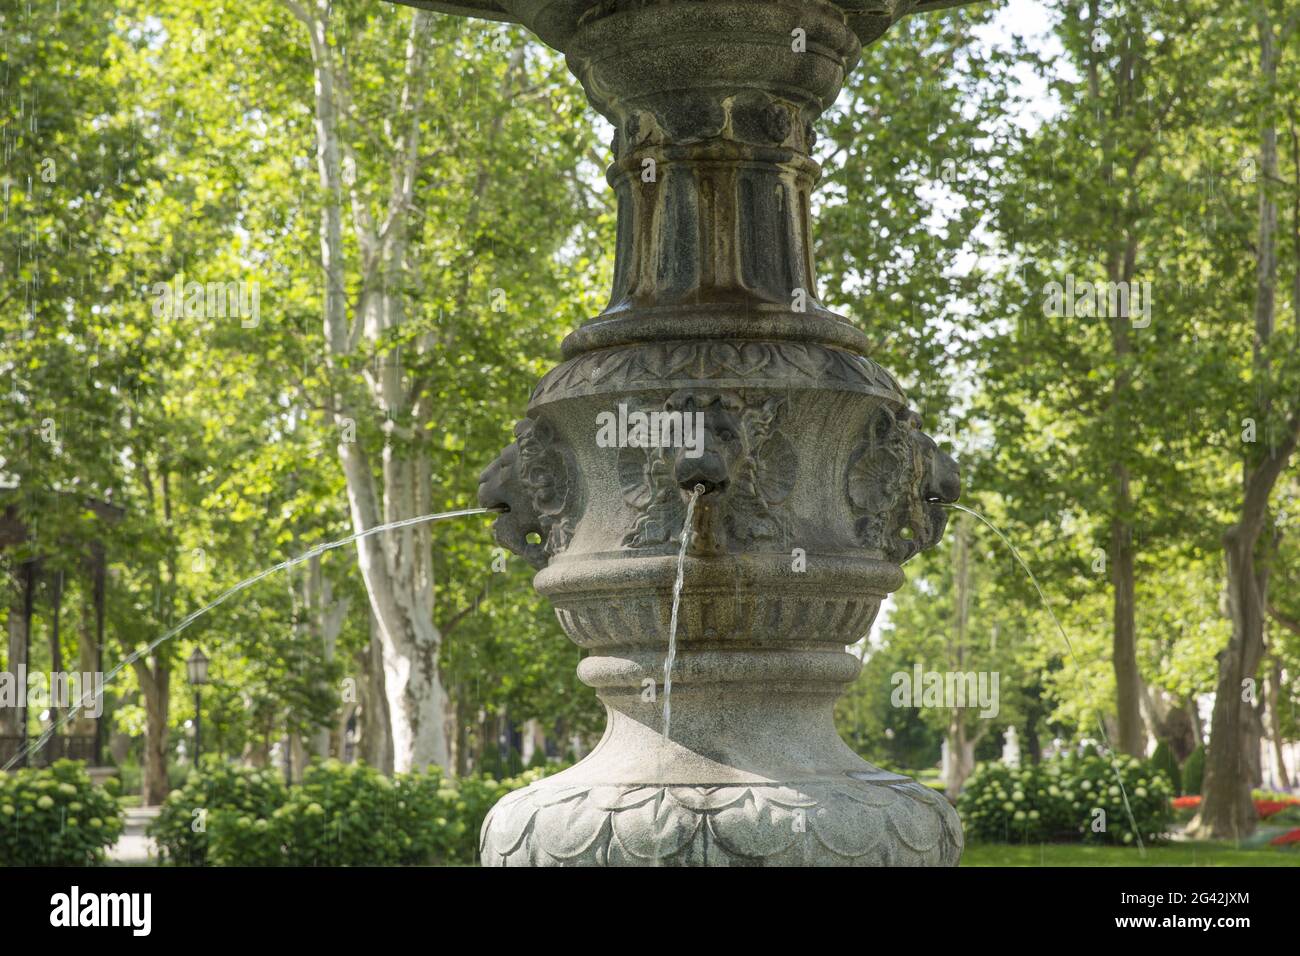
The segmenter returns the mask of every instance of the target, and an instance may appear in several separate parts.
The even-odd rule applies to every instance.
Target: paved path
[[[108,858],[111,863],[133,865],[148,865],[157,863],[157,853],[153,840],[145,835],[146,828],[159,814],[159,807],[127,808],[124,831],[118,842],[108,851]]]

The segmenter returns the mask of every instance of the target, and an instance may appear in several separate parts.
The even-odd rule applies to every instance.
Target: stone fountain
[[[939,793],[862,760],[839,738],[832,705],[861,666],[844,648],[867,633],[885,595],[903,584],[902,562],[938,541],[960,486],[956,463],[923,434],[895,378],[868,357],[868,338],[817,300],[809,209],[820,167],[811,158],[817,122],[868,45],[905,14],[959,5],[949,0],[411,0],[436,11],[521,23],[564,56],[592,103],[616,128],[608,177],[618,201],[616,262],[610,305],[563,341],[563,363],[540,380],[511,444],[481,478],[480,504],[509,508],[494,524],[495,539],[539,568],[534,586],[552,602],[566,634],[587,653],[577,672],[609,711],[604,737],[586,760],[500,800],[484,823],[480,852],[485,865],[956,865],[963,846],[959,820]],[[598,439],[602,416],[656,413],[660,422],[701,423],[702,442],[652,447],[634,437],[618,448]],[[663,679],[678,553],[688,498],[699,493],[684,563],[669,739],[663,736]]]

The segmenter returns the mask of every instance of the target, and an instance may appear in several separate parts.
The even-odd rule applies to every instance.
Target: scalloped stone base
[[[480,848],[482,864],[493,866],[956,866],[964,846],[958,816],[942,795],[909,779],[878,770],[851,777],[784,784],[674,785],[564,785],[559,778],[539,782],[506,796],[492,809],[483,826]]]
[[[627,647],[584,658],[578,673],[607,706],[605,735],[589,755],[571,768],[504,797],[488,814],[481,833],[480,858],[485,866],[956,866],[963,846],[959,817],[940,793],[865,761],[840,739],[834,724],[834,701],[862,666],[854,656],[831,647],[779,645],[756,651],[686,645],[674,662],[670,737],[664,737],[664,700],[646,691],[663,667],[661,652]]]

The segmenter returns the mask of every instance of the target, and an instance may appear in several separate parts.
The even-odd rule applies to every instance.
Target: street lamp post
[[[195,741],[194,762],[197,767],[201,756],[201,688],[208,683],[208,658],[197,646],[187,661],[187,674],[189,682],[194,688],[195,716]]]

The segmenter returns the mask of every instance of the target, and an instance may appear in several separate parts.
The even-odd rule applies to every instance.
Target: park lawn
[[[1240,849],[1225,843],[1197,842],[1179,842],[1146,848],[1144,858],[1135,848],[1127,847],[1062,844],[1009,845],[1005,844],[968,844],[963,852],[960,866],[983,867],[1092,866],[1127,867],[1156,866],[1300,866],[1300,852],[1274,849]]]

